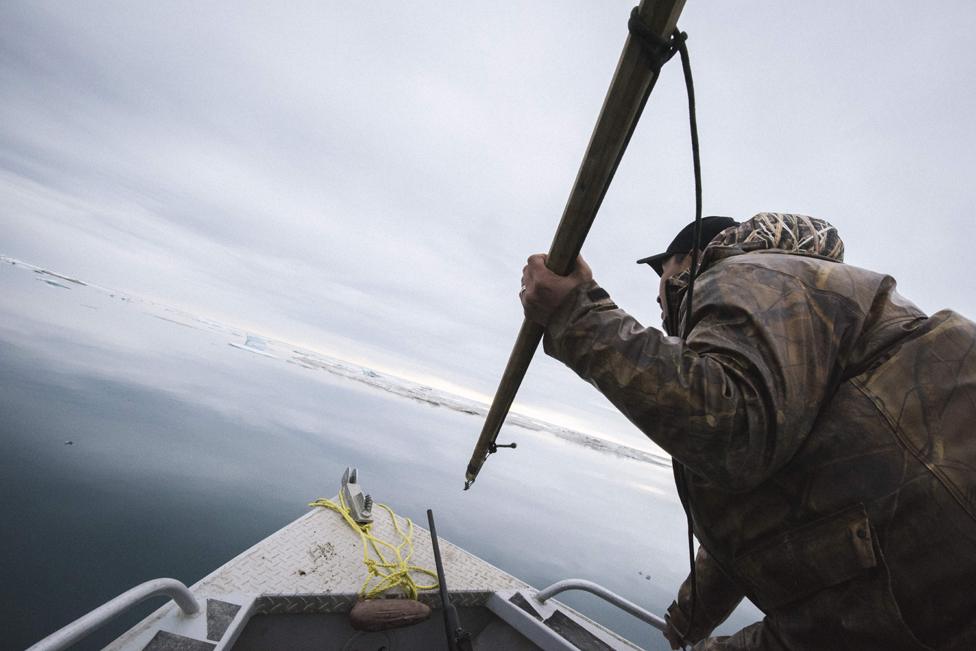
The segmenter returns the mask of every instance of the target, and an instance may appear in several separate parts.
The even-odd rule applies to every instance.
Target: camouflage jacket
[[[754,251],[735,243],[707,248],[695,287],[690,333],[685,340],[642,325],[618,307],[594,281],[581,286],[561,304],[546,328],[545,350],[594,385],[644,433],[673,456],[702,549],[697,559],[698,598],[690,638],[704,639],[746,595],[767,617],[729,638],[708,638],[695,649],[975,649],[976,637],[976,324],[948,310],[929,317],[896,293],[893,278],[821,257],[767,249]],[[679,326],[684,286],[679,277],[667,288],[668,322]],[[686,582],[670,612],[680,630],[686,630],[690,587]]]

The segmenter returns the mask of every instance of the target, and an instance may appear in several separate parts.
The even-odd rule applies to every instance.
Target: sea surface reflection
[[[668,465],[595,450],[544,431],[506,425],[500,440],[519,442],[517,451],[504,450],[489,462],[471,491],[461,492],[464,470],[481,423],[481,417],[393,392],[324,369],[294,362],[293,352],[230,327],[2,260],[0,279],[0,504],[6,520],[0,540],[0,597],[6,618],[4,648],[22,648],[141,581],[169,575],[189,584],[306,511],[308,500],[335,494],[344,467],[358,466],[362,483],[375,497],[422,524],[426,507],[437,513],[439,534],[539,588],[569,576],[593,580],[654,611],[663,612],[687,570],[683,519]],[[647,648],[667,649],[658,633],[587,595],[567,595],[566,602]],[[161,603],[156,601],[109,627],[79,648],[98,648]],[[731,631],[757,618],[757,611],[747,604],[723,628]]]

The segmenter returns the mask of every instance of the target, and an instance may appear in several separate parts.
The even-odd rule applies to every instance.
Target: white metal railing
[[[560,593],[569,590],[581,590],[589,592],[597,596],[662,631],[666,631],[667,625],[664,619],[646,610],[621,596],[614,593],[604,587],[590,581],[579,579],[567,579],[553,584],[537,593],[535,598],[542,603]]]
[[[173,599],[185,615],[194,615],[200,612],[199,603],[186,586],[178,580],[167,578],[160,578],[143,583],[125,592],[31,646],[27,651],[58,651],[72,645],[127,609],[147,599],[158,596],[166,596]]]

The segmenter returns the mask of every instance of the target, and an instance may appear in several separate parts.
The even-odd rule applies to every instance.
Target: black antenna
[[[461,628],[456,608],[451,604],[446,584],[444,572],[432,510],[428,509],[427,516],[431,538],[442,606],[444,612],[445,630],[450,651],[473,651],[470,635]]]

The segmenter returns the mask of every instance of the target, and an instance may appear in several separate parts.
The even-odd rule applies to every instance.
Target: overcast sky
[[[492,395],[522,319],[516,291],[525,257],[548,248],[620,53],[633,1],[485,3],[431,2],[190,3],[164,2],[7,2],[0,3],[0,253],[428,382]],[[687,32],[696,84],[706,212],[744,218],[763,210],[806,213],[833,221],[847,243],[847,262],[895,275],[904,294],[930,312],[949,306],[975,318],[973,183],[976,150],[973,36],[976,4],[959,1],[922,6],[913,2],[689,2],[678,25]],[[693,215],[694,203],[685,97],[678,58],[665,68],[583,251],[600,283],[645,325],[659,326],[654,272],[633,260],[660,251]],[[636,443],[642,440],[591,387],[539,353],[519,401],[569,423]]]

